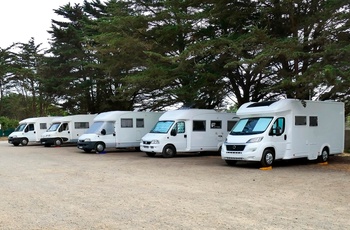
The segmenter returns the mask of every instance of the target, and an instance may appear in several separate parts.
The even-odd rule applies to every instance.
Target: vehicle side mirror
[[[102,135],[106,135],[106,130],[104,129],[102,129],[101,132]]]
[[[172,129],[170,134],[172,135],[170,136],[176,136],[177,134],[177,133],[176,129]]]
[[[280,127],[276,127],[278,128],[272,128],[269,133],[270,136],[280,136],[281,135],[281,131],[282,131]]]

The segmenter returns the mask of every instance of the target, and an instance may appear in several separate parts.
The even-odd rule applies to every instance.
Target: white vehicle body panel
[[[40,141],[41,135],[49,128],[51,124],[54,119],[59,118],[57,117],[32,117],[34,118],[29,118],[22,120],[19,122],[19,126],[15,129],[15,131],[10,134],[8,138],[10,144],[18,145],[18,143],[21,143],[21,140],[26,139],[28,143],[39,143]]]
[[[169,111],[163,114],[160,118],[154,129],[143,137],[140,146],[142,152],[162,153],[165,145],[173,145],[177,152],[190,152],[213,151],[218,151],[220,148],[226,136],[231,128],[238,119],[235,113],[230,113],[218,112],[214,110],[198,109],[179,109],[181,110]],[[171,135],[172,130],[176,130],[176,135]],[[158,132],[158,128],[163,131]]]
[[[317,159],[320,156],[323,149],[329,149],[329,155],[342,153],[344,148],[344,139],[345,119],[344,104],[340,102],[328,101],[302,101],[295,99],[284,99],[268,105],[250,102],[242,105],[238,110],[237,114],[241,119],[227,137],[226,142],[223,144],[221,153],[222,159],[230,161],[261,161],[264,150],[269,148],[273,149],[275,155],[275,159],[289,159],[306,157],[311,160]],[[234,130],[240,130],[239,123],[247,120],[246,127],[248,124],[249,120],[257,119],[261,120],[263,118],[271,118],[271,121],[264,131],[260,132],[245,134],[243,128],[241,133]],[[283,126],[282,133],[272,134],[279,125],[278,120]],[[259,140],[261,141],[255,142],[251,140]],[[252,143],[248,143],[250,139]]]
[[[41,140],[40,140],[43,145],[51,145],[55,144],[55,140],[61,140],[61,143],[77,143],[79,137],[85,133],[87,129],[91,126],[93,120],[96,116],[96,114],[82,114],[78,115],[72,115],[54,119],[51,126],[46,132],[41,135]]]
[[[139,147],[142,136],[149,132],[163,113],[157,112],[148,112],[126,111],[110,111],[99,114],[95,118],[93,124],[90,129],[86,131],[86,133],[79,137],[78,144],[78,148],[85,150],[92,150],[97,143],[103,143],[106,148],[112,147],[117,148]]]

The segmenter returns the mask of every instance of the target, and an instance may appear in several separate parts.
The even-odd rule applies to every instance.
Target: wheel
[[[23,146],[26,146],[28,143],[28,139],[24,138],[26,139],[22,139],[21,142],[22,147]]]
[[[89,149],[84,149],[82,150],[86,153],[89,153],[93,150]]]
[[[272,166],[272,165],[274,161],[275,156],[273,150],[269,149],[265,149],[262,156],[261,160],[261,164],[263,167],[267,167]]]
[[[224,161],[228,164],[226,165],[232,166],[236,165],[237,161],[235,160],[226,160]]]
[[[48,144],[44,144],[44,147],[50,147],[52,145]]]
[[[105,148],[105,147],[104,143],[100,142],[98,143],[96,143],[95,147],[95,151],[98,152],[103,152]]]
[[[156,153],[150,152],[146,152],[147,156],[152,157],[153,157],[157,154]]]
[[[141,152],[140,147],[135,147],[135,151],[140,152],[140,150]]]
[[[176,154],[176,150],[174,146],[170,145],[166,145],[163,149],[163,150],[162,154],[164,158],[170,158],[175,156]]]
[[[17,143],[13,143],[14,146],[19,146],[19,143],[15,142]]]
[[[320,163],[327,162],[329,157],[329,153],[327,149],[325,148],[324,148],[321,153],[321,154],[318,158],[318,160]]]
[[[55,146],[61,146],[62,144],[62,140],[60,139],[56,139],[55,142]]]

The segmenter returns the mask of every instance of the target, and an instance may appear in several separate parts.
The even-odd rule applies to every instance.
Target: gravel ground
[[[257,164],[240,163],[233,167],[227,166],[220,156],[205,154],[182,154],[175,158],[165,159],[160,157],[150,158],[141,152],[108,150],[105,154],[85,154],[74,146],[46,148],[42,146],[15,147],[4,141],[0,141],[0,229],[148,229],[319,229],[350,229],[350,153],[331,157],[328,165],[323,165],[305,160],[298,160],[278,162],[271,170],[260,170]]]

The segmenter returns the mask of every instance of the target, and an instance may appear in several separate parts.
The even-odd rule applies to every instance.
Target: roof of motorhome
[[[18,123],[22,124],[20,123],[26,123],[39,121],[41,120],[46,121],[50,121],[56,118],[59,118],[57,117],[30,117],[32,118],[27,118],[22,120]]]
[[[296,106],[302,107],[304,106],[303,104],[307,105],[309,103],[336,103],[333,101],[313,101],[309,100],[289,99],[283,99],[281,100],[276,101],[254,102],[249,102],[244,104],[238,109],[237,114],[238,116],[257,115],[268,114],[287,111],[292,109],[293,107],[296,108]]]
[[[169,120],[184,119],[182,120],[190,119],[194,116],[206,114],[230,114],[235,116],[235,114],[234,113],[230,113],[218,112],[214,110],[206,109],[180,109],[178,110],[174,110],[165,112],[159,119],[160,120]]]
[[[120,116],[123,115],[127,115],[131,117],[131,115],[137,116],[137,114],[152,114],[157,113],[159,112],[146,112],[142,111],[138,112],[139,111],[110,111],[108,112],[103,112],[97,115],[94,119],[94,121],[108,121],[106,120],[112,121],[116,119]],[[160,114],[162,114],[162,113],[158,113]]]
[[[97,116],[97,114],[79,114],[77,115],[72,115],[61,117],[56,118],[51,122],[60,122],[71,121],[75,119],[77,119],[83,122],[84,121],[86,120],[84,119],[91,119],[91,122],[93,118]]]

